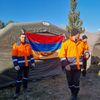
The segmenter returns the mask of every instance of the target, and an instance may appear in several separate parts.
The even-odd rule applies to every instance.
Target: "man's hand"
[[[86,69],[83,69],[82,72],[82,76],[85,77],[86,77]]]
[[[20,67],[18,66],[16,66],[14,67],[16,71],[20,70]]]
[[[89,53],[85,53],[84,56],[84,58],[89,59],[90,55]]]
[[[35,63],[34,63],[30,66],[34,71],[35,65]]]
[[[61,63],[62,67],[66,67],[64,66],[68,65],[68,62],[66,58],[61,58]]]
[[[65,68],[67,71],[71,71],[71,69],[70,65],[66,65],[68,66],[65,66]]]

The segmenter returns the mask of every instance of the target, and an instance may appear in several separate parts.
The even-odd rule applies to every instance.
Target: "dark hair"
[[[82,39],[88,39],[88,38],[85,34],[84,36],[83,34]]]
[[[25,33],[26,31],[23,27],[21,30],[20,36],[23,35],[27,35]]]
[[[72,36],[76,35],[80,33],[78,29],[73,29],[71,35],[72,33]]]
[[[22,35],[27,35],[24,33],[20,33],[20,37]]]

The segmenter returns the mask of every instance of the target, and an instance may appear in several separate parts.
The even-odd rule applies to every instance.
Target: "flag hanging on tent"
[[[57,36],[55,36],[51,35],[53,36],[49,35],[48,35],[35,34],[34,32],[34,34],[27,32],[26,32],[26,36],[29,41],[30,44],[33,50],[39,52],[52,52],[58,50],[61,46],[62,42],[64,38],[64,36],[63,35]]]

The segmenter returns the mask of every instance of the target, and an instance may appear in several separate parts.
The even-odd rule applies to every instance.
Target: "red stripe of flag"
[[[63,35],[59,36],[50,36],[46,35],[36,34],[32,33],[34,34],[27,32],[26,31],[26,35],[28,39],[32,42],[35,42],[45,44],[51,44],[61,42],[64,38],[64,36]]]

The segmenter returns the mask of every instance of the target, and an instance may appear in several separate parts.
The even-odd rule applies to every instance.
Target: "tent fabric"
[[[100,58],[100,42],[99,44],[95,44],[93,50],[93,54],[92,55],[96,57]]]

